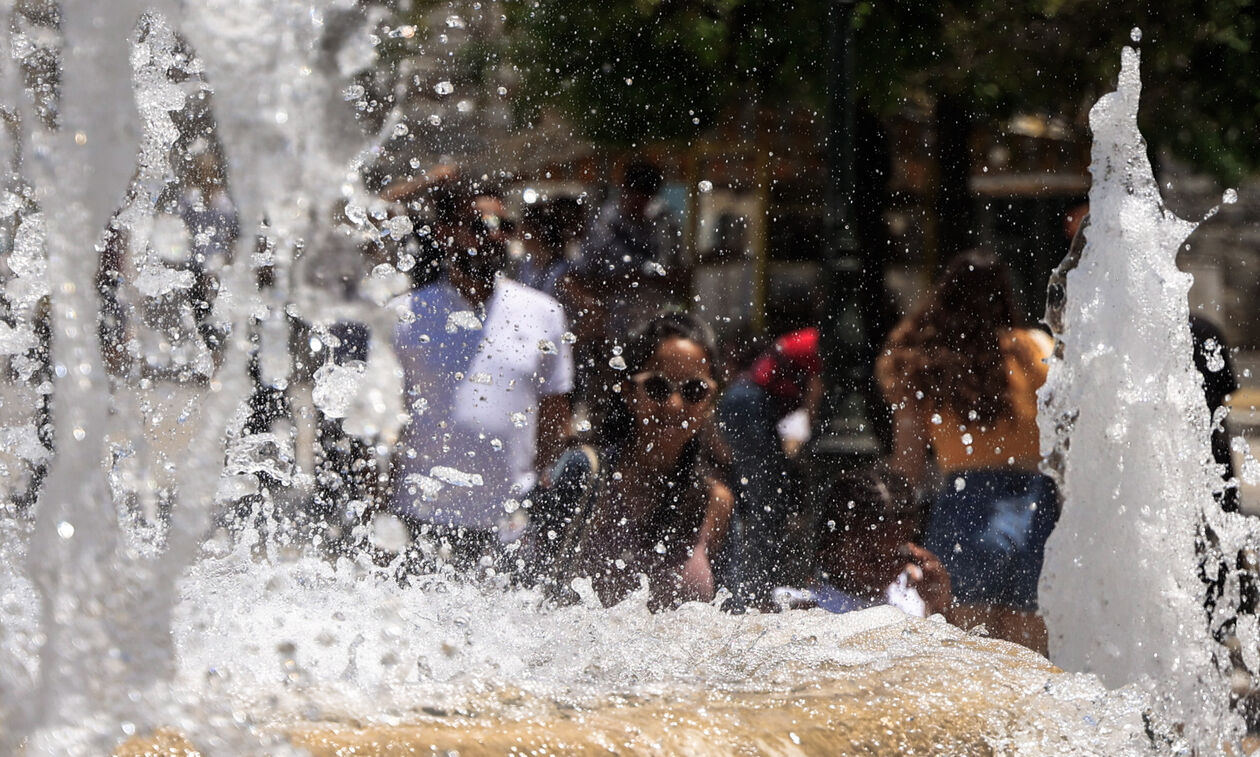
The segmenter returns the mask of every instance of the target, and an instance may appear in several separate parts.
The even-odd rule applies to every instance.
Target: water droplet
[[[60,521],[57,526],[57,534],[64,540],[68,540],[74,536],[75,530],[74,525],[66,521]]]
[[[1227,205],[1236,203],[1238,199],[1237,189],[1230,188],[1225,190],[1222,196],[1222,203]]]
[[[964,433],[961,438],[962,443],[965,445],[973,445],[973,436],[969,433]]]
[[[409,131],[408,126],[404,123],[400,122],[394,126],[393,131],[393,137],[401,137],[406,135]]]
[[[492,448],[496,451],[502,451],[504,446],[502,441],[498,438],[490,439],[490,444]]]
[[[575,335],[571,332],[566,331],[562,334],[561,338],[561,342],[565,344],[571,345],[576,343],[577,339]]]
[[[343,90],[342,95],[346,101],[350,101],[357,100],[363,97],[365,93],[365,89],[362,85],[354,84]]]
[[[366,210],[363,206],[356,204],[350,203],[346,205],[344,212],[347,220],[356,225],[361,225],[367,223],[367,215]]]
[[[526,424],[527,418],[526,414],[522,412],[515,412],[510,415],[511,421],[516,428],[524,428]]]
[[[454,92],[454,86],[450,81],[444,80],[437,83],[434,87],[434,91],[439,95],[445,96]]]
[[[619,355],[614,355],[609,361],[609,366],[615,370],[625,370],[627,366],[624,358]]]
[[[538,347],[539,352],[545,354],[556,354],[557,348],[553,341],[543,339],[545,340],[539,340]]]
[[[658,554],[665,554],[667,550],[666,545],[662,542],[657,542],[653,550]]]
[[[428,116],[428,122],[433,126],[440,126],[442,122],[441,116],[435,114]]]
[[[445,328],[448,333],[454,333],[460,329],[467,330],[478,330],[482,328],[482,323],[472,311],[456,311],[449,314]]]
[[[930,418],[930,422],[935,425],[939,425],[944,421],[939,413],[934,413]]]
[[[430,470],[430,476],[438,481],[458,487],[478,487],[483,486],[483,477],[479,474],[466,472],[447,466],[433,466]]]
[[[966,482],[964,478],[960,477],[956,477],[954,480],[954,486],[955,490],[961,492],[966,488]]]
[[[592,426],[589,420],[583,419],[577,422],[575,426],[577,431],[581,433],[585,433],[591,430]]]
[[[1133,27],[1130,32],[1130,38],[1132,42],[1137,43],[1141,41],[1142,37],[1142,30],[1138,27]]]
[[[705,193],[710,192],[713,188],[713,183],[708,180],[702,180],[698,182],[698,188],[700,192]]]

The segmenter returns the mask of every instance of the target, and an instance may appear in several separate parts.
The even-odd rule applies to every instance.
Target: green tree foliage
[[[1229,181],[1260,166],[1260,150],[1255,149],[1260,117],[1260,52],[1257,48],[1257,0],[942,0],[909,3],[862,0],[854,10],[857,95],[883,113],[901,107],[908,98],[950,97],[978,117],[1000,118],[1017,110],[1056,115],[1084,129],[1086,111],[1098,96],[1114,86],[1121,48],[1135,25],[1143,29],[1144,129],[1152,143],[1167,147]],[[588,138],[615,144],[684,137],[710,126],[728,109],[744,101],[821,103],[825,87],[827,0],[524,0],[507,4],[512,40],[510,58],[523,77],[519,100],[526,113],[546,105],[558,108]]]

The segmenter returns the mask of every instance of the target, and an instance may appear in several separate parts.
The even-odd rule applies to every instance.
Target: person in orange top
[[[1043,332],[1023,327],[1015,305],[1009,269],[994,254],[975,249],[956,256],[920,307],[895,328],[876,364],[876,377],[893,410],[893,467],[921,487],[929,481],[929,461],[932,457],[943,481],[931,504],[923,545],[940,557],[952,579],[956,607],[950,617],[963,626],[984,624],[991,634],[1046,653],[1046,624],[1036,612],[1037,587],[1046,541],[1059,515],[1058,493],[1052,480],[1038,471],[1040,460],[1036,390],[1045,382],[1053,340]]]

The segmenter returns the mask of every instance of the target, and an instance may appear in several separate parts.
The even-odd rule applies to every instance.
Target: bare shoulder
[[[727,509],[733,507],[734,497],[730,488],[722,481],[716,477],[708,477],[709,502],[710,506],[719,507]]]
[[[1033,344],[1040,359],[1044,359],[1052,354],[1054,347],[1054,339],[1049,334],[1042,330],[1037,328],[1031,328],[1025,330],[1031,343]]]
[[[1051,354],[1053,350],[1053,339],[1045,332],[1037,328],[1015,328],[1007,331],[1002,337],[1003,348],[1029,361],[1039,363]]]

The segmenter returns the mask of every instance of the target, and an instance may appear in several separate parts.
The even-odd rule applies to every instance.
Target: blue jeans
[[[1044,546],[1059,516],[1058,493],[1053,481],[1040,473],[1005,469],[980,469],[947,474],[944,486],[932,505],[923,545],[936,554],[949,572],[955,599],[963,603],[998,605],[1020,610],[1036,610],[1038,581],[1044,556]]]

